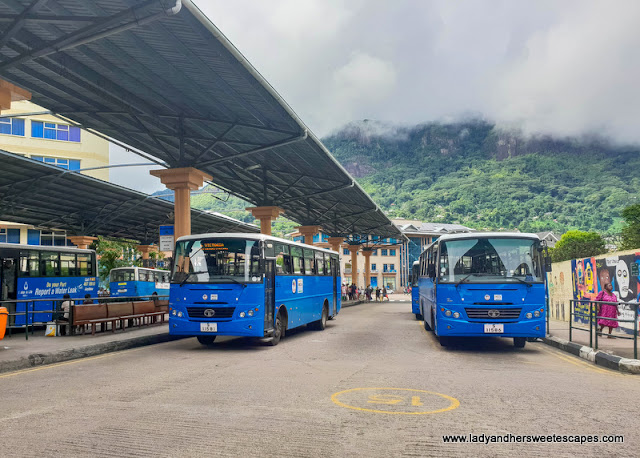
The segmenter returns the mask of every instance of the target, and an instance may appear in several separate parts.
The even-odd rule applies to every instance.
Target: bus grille
[[[187,311],[190,318],[209,319],[215,320],[218,319],[227,319],[232,317],[236,307],[187,307]],[[205,310],[213,310],[214,312],[213,316],[205,316]]]
[[[496,320],[494,321],[507,320],[514,320],[519,318],[522,308],[465,308],[465,311],[469,319]],[[497,311],[499,316],[495,316]]]

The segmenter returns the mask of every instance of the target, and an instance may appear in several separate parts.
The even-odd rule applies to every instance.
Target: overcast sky
[[[526,132],[577,135],[595,130],[620,142],[640,142],[640,0],[591,1],[425,0],[195,0],[201,9],[246,57],[320,138],[352,120],[372,119],[399,124],[415,124],[434,120],[449,121],[467,115],[480,116],[503,125],[518,126]],[[158,181],[142,180],[142,169],[112,171],[112,178],[146,192],[162,188]],[[123,162],[140,162],[140,158],[130,158],[113,150],[113,159]]]

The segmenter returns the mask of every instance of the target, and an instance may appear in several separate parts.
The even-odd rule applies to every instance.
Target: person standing
[[[65,336],[67,333],[67,325],[69,321],[69,311],[72,303],[71,298],[69,294],[63,294],[63,301],[61,304],[60,309],[61,311],[57,319],[58,322],[62,323],[59,327],[61,336]]]
[[[377,303],[380,299],[380,297],[381,291],[379,287],[376,287],[376,301]]]
[[[383,302],[386,297],[388,301],[389,299],[387,293],[387,291],[386,286],[383,286],[382,293],[382,300]]]
[[[608,338],[613,338],[612,334],[613,328],[617,328],[619,325],[617,321],[609,319],[607,318],[617,318],[620,314],[617,305],[617,298],[615,294],[613,294],[613,288],[611,283],[606,283],[603,290],[596,296],[596,301],[603,301],[603,303],[599,304],[597,314],[598,318],[597,322],[600,327],[599,332],[602,333],[605,327],[609,327]]]

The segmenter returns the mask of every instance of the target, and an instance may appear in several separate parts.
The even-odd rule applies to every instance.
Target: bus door
[[[331,271],[331,275],[333,279],[333,312],[330,316],[337,316],[337,304],[338,294],[341,294],[338,283],[338,263],[332,259],[330,265]]]
[[[264,322],[264,331],[269,330],[274,328],[275,297],[275,260],[267,259],[265,262],[265,277],[264,281],[265,289],[265,298],[264,305],[265,303]]]
[[[16,259],[10,258],[0,258],[0,300],[4,301],[9,300],[16,300],[17,296],[16,292],[17,286],[17,270],[18,264]],[[5,306],[10,314],[17,312],[16,311],[16,302],[0,306]],[[13,325],[15,320],[15,316],[10,316],[10,325]]]

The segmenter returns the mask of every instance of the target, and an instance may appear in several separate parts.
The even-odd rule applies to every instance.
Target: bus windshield
[[[135,269],[113,269],[110,274],[111,277],[110,282],[116,282],[135,281]]]
[[[262,274],[260,266],[260,243],[256,240],[230,238],[210,239],[181,241],[177,243],[172,279],[172,283],[225,283],[229,282],[256,283],[262,282]]]
[[[533,239],[515,238],[469,238],[459,240],[442,242],[439,265],[439,281],[447,283],[477,283],[520,282],[531,283],[543,281],[542,270],[542,257],[539,241]]]

